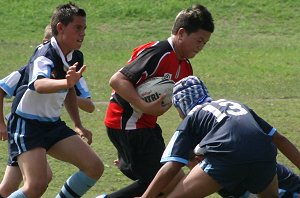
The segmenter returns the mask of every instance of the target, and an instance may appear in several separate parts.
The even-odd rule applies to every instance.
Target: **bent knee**
[[[36,181],[28,182],[24,184],[24,189],[23,191],[27,196],[32,197],[41,197],[46,190],[48,186],[48,182],[47,179],[45,179],[41,181]]]
[[[88,167],[84,170],[88,176],[94,179],[98,180],[102,175],[104,171],[104,165],[100,158],[96,159],[94,159],[94,160],[88,163]]]

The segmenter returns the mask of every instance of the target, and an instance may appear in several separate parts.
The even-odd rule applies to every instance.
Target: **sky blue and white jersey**
[[[75,87],[77,97],[78,96],[82,98],[91,98],[91,97],[86,81],[84,77],[82,76],[76,84]]]
[[[54,93],[43,94],[36,92],[34,86],[34,82],[38,79],[42,78],[59,79],[65,79],[66,71],[68,70],[69,66],[74,64],[77,62],[79,63],[78,70],[83,64],[83,54],[78,50],[70,52],[65,58],[54,37],[52,37],[51,41],[37,48],[30,61],[29,60],[28,69],[29,82],[25,91],[17,105],[16,113],[21,116],[28,119],[35,119],[41,121],[46,121],[53,122],[59,119],[61,113],[61,109],[66,96],[68,92],[67,89]]]
[[[20,72],[19,71],[15,71],[13,72],[7,76],[0,80],[0,88],[6,93],[6,97],[8,98],[12,98],[10,97],[14,96],[15,91],[17,88],[17,86],[22,76]],[[23,68],[22,66],[21,70]]]
[[[10,98],[13,96],[15,96],[16,92],[20,85],[27,84],[28,84],[28,79],[24,79],[29,77],[25,75],[26,66],[24,66],[19,69],[19,70],[13,72],[7,76],[0,80],[0,87],[6,94],[5,98]],[[91,96],[88,86],[84,77],[82,76],[79,81],[75,84],[76,95],[82,98],[91,98]]]

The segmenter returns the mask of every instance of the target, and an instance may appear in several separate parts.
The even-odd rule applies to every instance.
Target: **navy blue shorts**
[[[8,120],[8,127],[9,149],[9,154],[8,165],[16,165],[17,161],[17,156],[26,151],[39,147],[45,148],[47,150],[53,146],[53,145],[61,140],[76,134],[73,130],[66,125],[66,123],[60,120],[53,122],[43,122],[35,120],[25,119],[13,113]]]
[[[262,192],[272,181],[276,174],[276,162],[258,162],[247,164],[231,165],[209,161],[205,158],[200,164],[201,168],[224,188],[230,191],[234,191],[238,187],[242,186],[246,189],[252,193],[256,194]]]

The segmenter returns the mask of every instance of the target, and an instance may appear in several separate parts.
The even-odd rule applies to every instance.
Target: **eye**
[[[203,44],[205,42],[201,39],[199,40],[198,41],[199,44]]]
[[[205,45],[207,43],[202,39],[201,39],[197,41],[199,45]]]
[[[79,32],[82,28],[81,26],[77,26],[76,28]]]

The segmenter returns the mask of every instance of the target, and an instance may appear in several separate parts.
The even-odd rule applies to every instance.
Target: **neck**
[[[172,35],[171,38],[175,54],[176,54],[178,60],[181,61],[183,60],[183,58],[180,54],[180,50],[178,48],[179,43],[178,45],[178,38],[177,40],[175,35]]]

